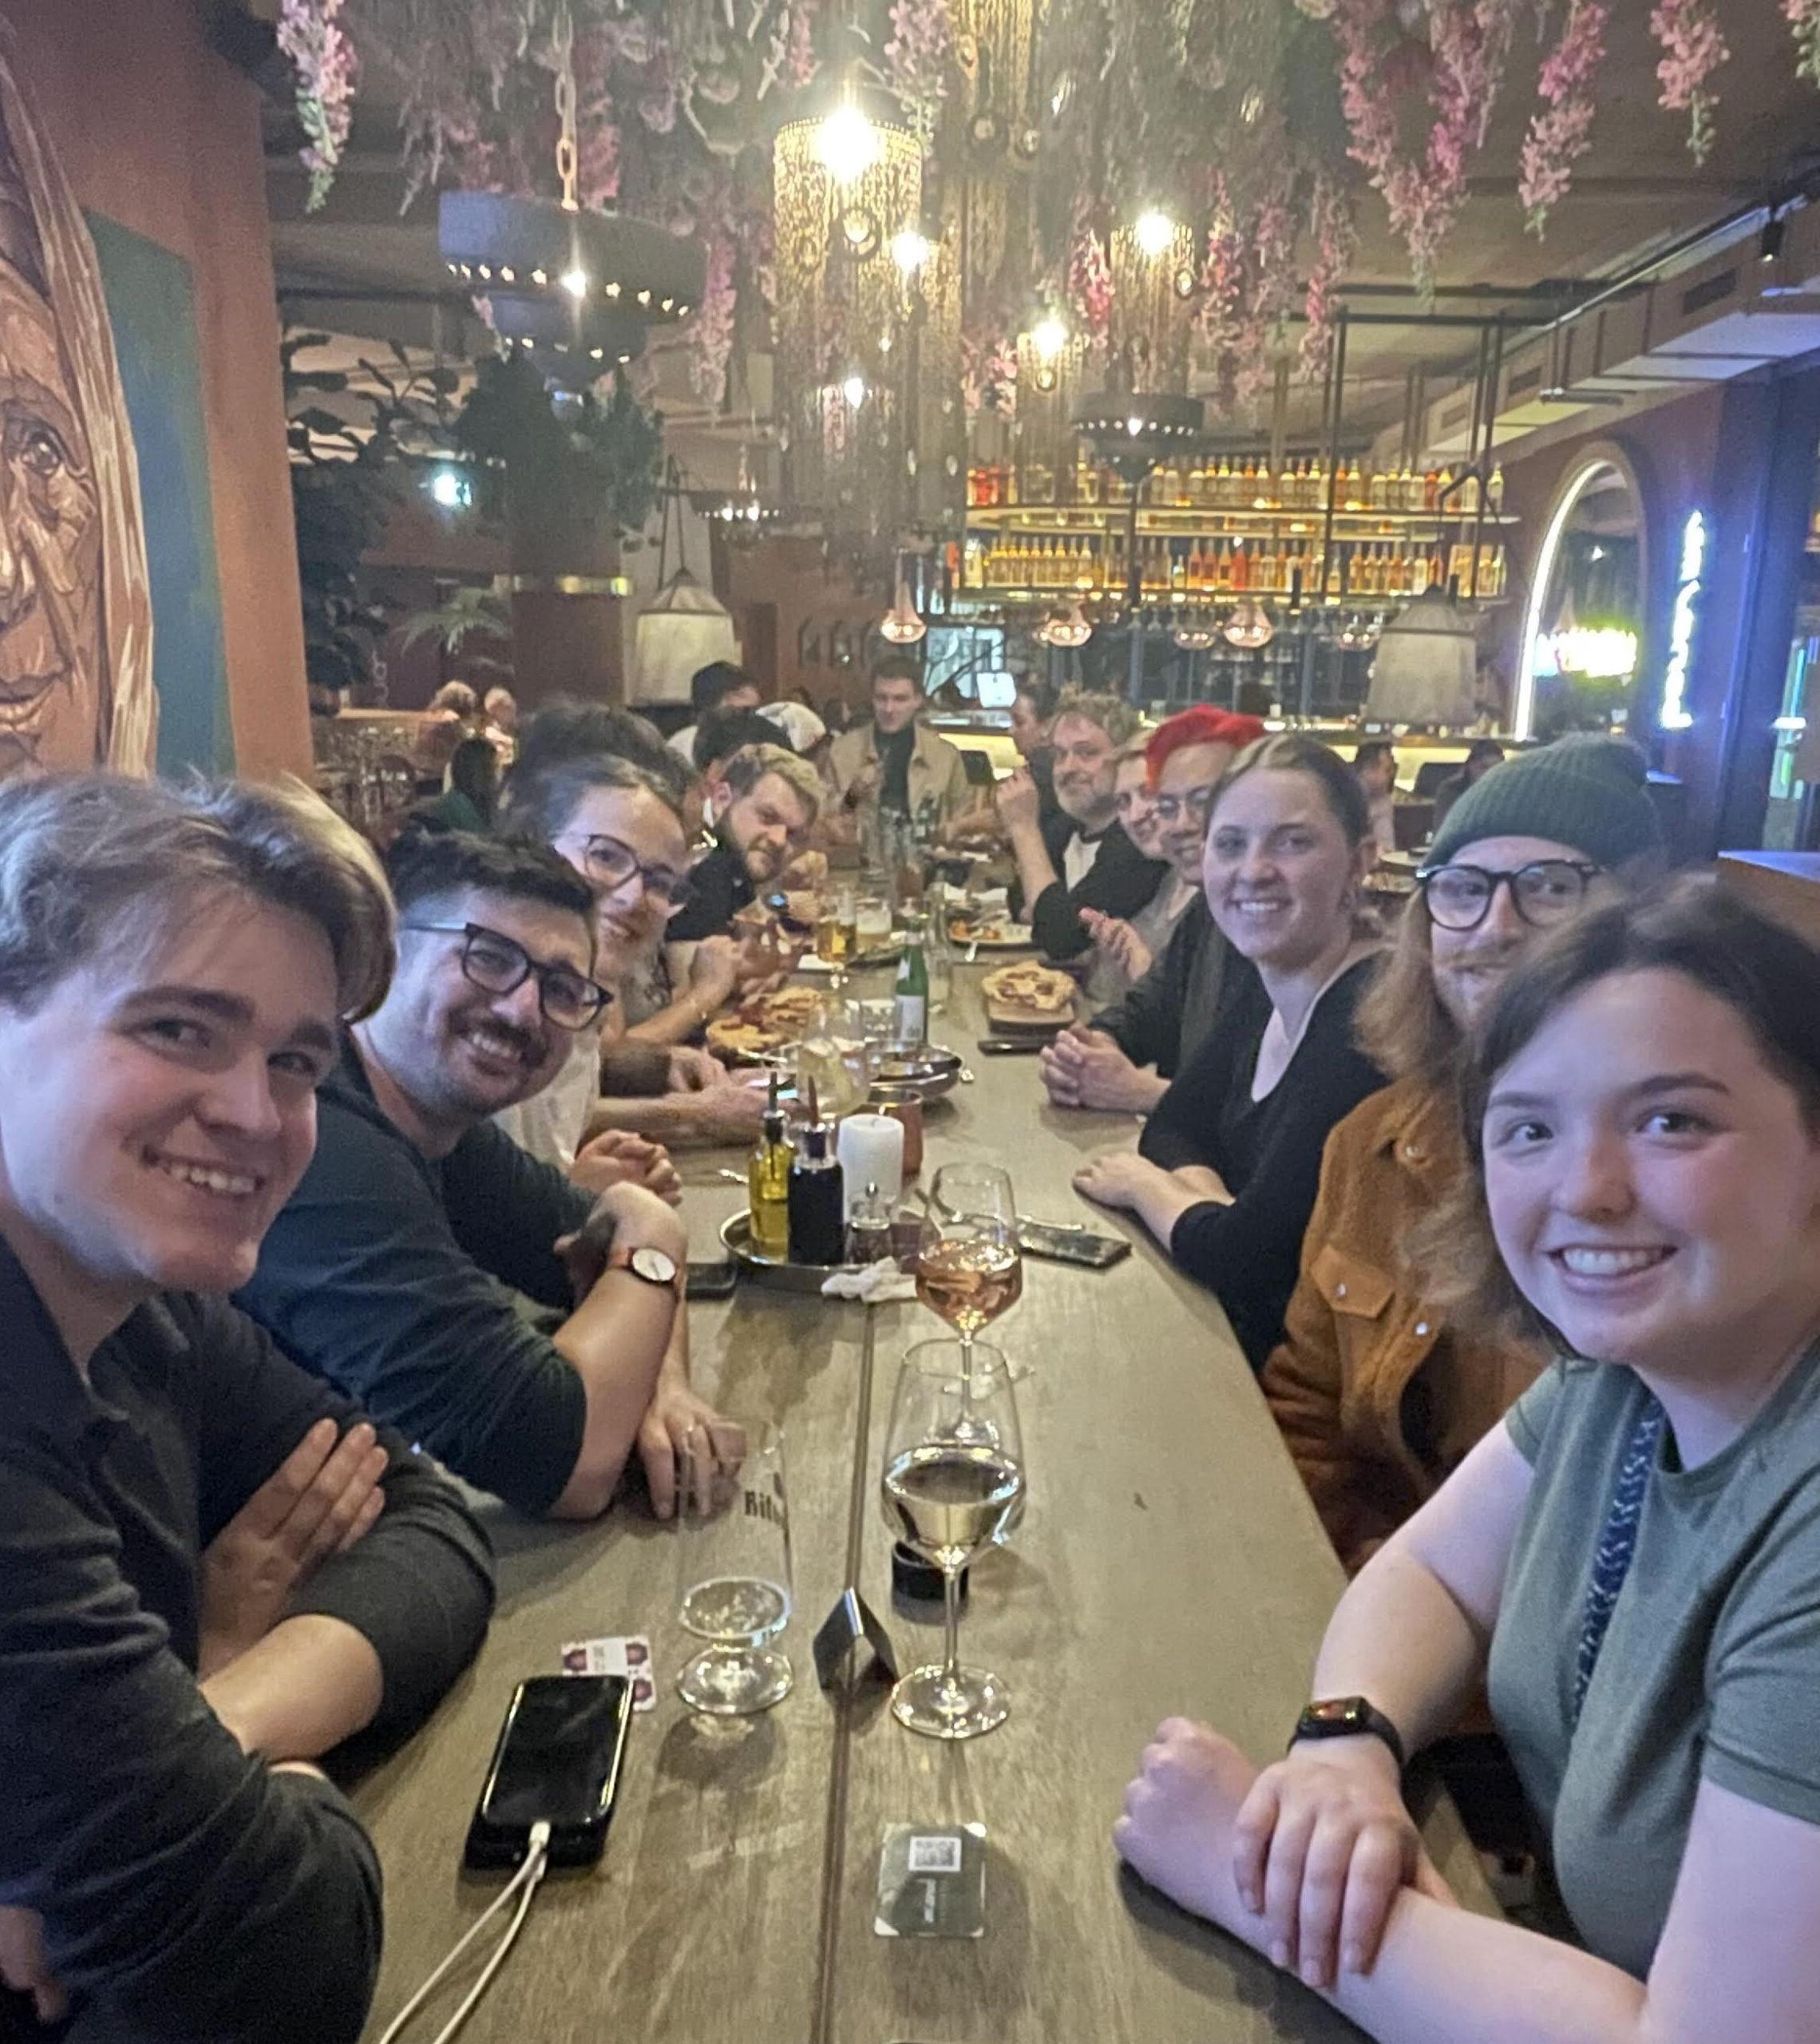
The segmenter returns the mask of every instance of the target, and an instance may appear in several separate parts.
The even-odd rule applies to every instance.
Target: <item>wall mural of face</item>
[[[53,153],[23,101],[6,40],[0,38],[0,775],[106,767],[143,774],[155,767],[156,701],[152,679],[151,615],[135,454],[93,245]]]

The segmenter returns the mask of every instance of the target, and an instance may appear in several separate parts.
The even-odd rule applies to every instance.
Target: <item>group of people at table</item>
[[[690,1386],[676,1146],[751,1134],[760,1097],[694,1045],[706,1018],[782,969],[763,907],[888,808],[929,838],[998,846],[1039,946],[1078,970],[1098,1007],[1040,1058],[1052,1109],[1142,1118],[1078,1177],[1087,1199],[1130,1213],[1221,1303],[1348,1575],[1285,1757],[1261,1766],[1209,1725],[1169,1719],[1142,1757],[1112,1840],[1138,1875],[1297,1975],[1385,2044],[1792,2044],[1815,2037],[1820,1971],[1820,957],[1698,879],[1671,882],[1639,755],[1613,740],[1567,740],[1507,759],[1457,792],[1388,937],[1363,892],[1375,851],[1368,790],[1326,746],[1203,707],[1143,734],[1122,702],[1025,688],[1013,716],[1023,766],[982,800],[952,748],[926,727],[915,664],[891,657],[873,675],[872,721],[801,756],[736,669],[705,679],[688,757],[624,711],[556,703],[525,719],[494,829],[411,828],[385,857],[301,790],[73,777],[0,788],[0,1285],[10,1394],[0,1419],[0,1734],[10,1794],[0,1843],[0,1962],[12,2024],[88,2040],[354,2038],[373,1992],[382,1918],[376,1856],[329,1770],[413,1733],[481,1645],[493,1593],[477,1490],[529,1516],[590,1519],[617,1503],[670,1516],[679,1445],[710,1410]],[[1406,1761],[1488,1711],[1515,1767],[1566,1911],[1561,1938],[1462,1910],[1427,1861],[1402,1791]]]

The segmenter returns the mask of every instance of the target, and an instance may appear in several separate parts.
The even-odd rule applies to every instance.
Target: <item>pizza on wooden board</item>
[[[992,1011],[1039,1023],[1062,1020],[1072,1014],[1076,992],[1075,981],[1066,973],[1028,961],[997,968],[982,979],[982,990]]]

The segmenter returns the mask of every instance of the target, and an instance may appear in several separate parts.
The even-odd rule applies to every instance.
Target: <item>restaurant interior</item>
[[[667,913],[700,905],[706,865],[756,799],[726,754],[686,750],[706,715],[699,677],[724,662],[813,765],[795,862],[749,863],[720,922],[740,975],[665,1040],[667,1110],[690,1087],[742,1088],[731,1123],[687,1114],[605,1123],[680,1215],[688,1254],[667,1263],[682,1353],[701,1396],[739,1433],[679,1448],[675,1524],[635,1499],[580,1525],[510,1510],[465,1482],[497,1586],[491,1630],[410,1737],[323,1761],[384,1872],[385,1951],[346,2035],[591,2039],[632,2029],[663,2044],[1792,2044],[1820,2034],[1780,2005],[1714,2027],[1532,1845],[1533,1752],[1502,1729],[1495,1649],[1402,1773],[1403,1742],[1361,1695],[1344,1725],[1311,1723],[1335,1599],[1385,1578],[1347,1551],[1289,1434],[1264,1361],[1313,1298],[1341,1354],[1406,1354],[1399,1392],[1348,1388],[1343,1424],[1407,1440],[1465,1423],[1418,1376],[1442,1309],[1319,1235],[1341,1226],[1331,1131],[1367,1098],[1418,1097],[1387,1052],[1302,1139],[1296,1240],[1267,1339],[1183,1245],[1244,1187],[1167,1154],[1165,1088],[1202,1067],[1170,1016],[1170,1049],[1070,1065],[1116,997],[1127,1018],[1198,917],[1227,961],[1220,1026],[1260,1036],[1221,1110],[1221,1140],[1269,1106],[1268,1069],[1313,1099],[1320,1015],[1378,952],[1594,909],[1638,850],[1820,945],[1820,6],[1814,0],[0,0],[0,788],[54,770],[312,788],[376,852],[493,824],[493,781],[545,712],[634,711],[666,746],[681,737],[690,874],[614,838],[612,884],[670,886]],[[1392,786],[1348,883],[1342,931],[1286,1014],[1222,915],[1209,838],[1171,895],[1163,848],[1130,901],[1089,898],[1064,956],[1041,937],[1050,893],[1070,917],[1112,811],[1089,829],[1054,753],[1039,827],[1019,705],[1043,705],[1046,763],[1071,703],[1110,758],[1177,808],[1171,747],[1265,747],[1259,780],[1323,786],[1324,760],[1387,747]],[[1221,1911],[1266,1911],[1177,1877],[1159,1820],[1187,1718],[1228,1738],[1247,1777],[1331,1733],[1395,1753],[1406,1824],[1386,1958],[1330,1980]],[[299,2038],[113,1998],[104,1925],[59,1943],[56,1910],[0,1849],[0,2038]],[[618,1686],[598,1808],[571,1871],[537,1825],[488,1816],[536,1678],[580,1676]],[[1487,1170],[1476,1125],[1461,1146],[1470,1039],[1444,1020],[1423,1041],[1435,1119],[1385,1121],[1381,1164]],[[458,937],[469,992],[626,996],[604,965],[564,968],[465,913],[402,927]],[[1519,869],[1470,865],[1482,759],[1495,776],[1577,755],[1635,763],[1480,833]],[[900,775],[958,753],[973,826],[889,806]],[[908,656],[916,761],[906,768],[877,692]],[[1585,1959],[1564,1986],[1499,1939],[1559,1937]],[[1509,1256],[1527,1341],[1576,1353]],[[630,1020],[676,1015],[694,984],[686,953]],[[1434,875],[1478,875],[1480,923],[1447,921]],[[1167,899],[1167,921],[1130,953],[1098,926]],[[1439,1891],[1483,1929],[1452,1944],[1418,1910]],[[583,1087],[592,1114],[613,1100],[611,1030]],[[0,1252],[16,1195],[0,1100]],[[1446,1622],[1485,1644],[1484,1612],[1450,1590]],[[483,815],[455,759],[486,739]],[[1820,1925],[1820,1856],[1789,1861]]]

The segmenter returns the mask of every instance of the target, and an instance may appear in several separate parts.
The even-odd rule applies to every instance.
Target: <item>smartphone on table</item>
[[[571,1867],[594,1864],[603,1852],[622,1770],[631,1702],[630,1684],[623,1678],[610,1676],[557,1676],[531,1678],[520,1684],[506,1713],[467,1837],[464,1864],[473,1869],[515,1868],[528,1855],[530,1829],[540,1821],[550,1824],[549,1864]]]

